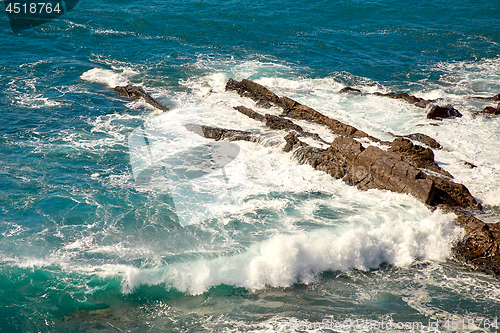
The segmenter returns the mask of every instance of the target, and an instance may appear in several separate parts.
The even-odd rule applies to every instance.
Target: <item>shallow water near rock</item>
[[[279,108],[264,109],[224,88],[229,78],[254,80],[281,96],[289,97],[378,138],[388,140],[414,133],[426,134],[441,144],[443,150],[434,150],[435,160],[482,203],[488,223],[500,220],[500,117],[474,114],[493,103],[466,96],[494,96],[500,92],[500,40],[498,3],[480,4],[466,0],[452,3],[359,1],[285,2],[216,1],[174,2],[149,1],[92,3],[80,1],[70,12],[46,24],[13,35],[6,14],[0,22],[1,42],[0,160],[0,332],[175,332],[412,331],[432,331],[436,321],[440,331],[494,331],[500,303],[500,283],[492,277],[471,271],[451,260],[453,247],[463,234],[448,213],[432,212],[411,196],[377,190],[361,191],[297,161],[283,150],[285,132],[270,131],[262,124],[232,109],[241,104],[262,113],[281,114]],[[189,123],[248,131],[263,138],[260,143],[232,142],[230,158],[216,154],[221,150],[185,127]],[[346,85],[367,93],[403,92],[454,107],[464,116],[454,119],[428,120],[426,110],[402,101],[373,95],[338,94]],[[142,87],[159,103],[172,111],[163,113],[140,100],[126,99],[109,88],[129,84]],[[305,132],[317,133],[328,143],[336,137],[325,128],[297,120]],[[213,163],[198,167],[196,162],[209,153]]]

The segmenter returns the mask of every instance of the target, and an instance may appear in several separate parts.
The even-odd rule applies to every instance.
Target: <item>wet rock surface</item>
[[[249,97],[260,105],[281,107],[284,111],[280,116],[262,115],[248,108],[236,107],[238,111],[254,119],[263,122],[268,128],[289,131],[285,138],[284,150],[292,153],[299,163],[309,165],[362,190],[379,189],[408,194],[427,204],[430,209],[440,208],[446,211],[456,213],[456,223],[465,229],[465,237],[455,248],[455,258],[472,268],[500,276],[500,223],[487,224],[474,217],[474,213],[482,210],[481,206],[464,185],[452,181],[452,176],[435,162],[432,149],[413,144],[409,139],[420,141],[435,149],[441,148],[438,142],[427,136],[418,133],[396,138],[390,143],[379,140],[352,126],[328,117],[313,109],[287,97],[279,97],[266,88],[250,80],[235,81],[230,79],[225,89],[236,91],[240,96]],[[327,148],[318,148],[301,141],[298,136],[303,131],[301,127],[286,118],[298,119],[325,126],[338,136]],[[247,132],[204,127],[204,136],[219,140],[223,139],[234,140],[258,141],[253,134]],[[454,117],[461,116],[454,108],[434,106],[435,118]],[[387,151],[375,145],[363,146],[359,139],[367,139],[387,146]],[[403,95],[400,98],[418,103],[423,102]]]
[[[229,79],[226,85],[226,91],[229,90],[236,91],[239,95],[243,97],[247,97],[255,101],[259,107],[270,108],[273,104],[277,104],[278,98],[276,95],[266,88],[250,80],[244,79],[240,82],[232,79]]]
[[[135,99],[143,98],[145,102],[162,111],[166,112],[170,110],[166,107],[161,105],[146,92],[141,87],[129,85],[124,86],[117,86],[112,89],[122,96],[129,98],[137,98]]]

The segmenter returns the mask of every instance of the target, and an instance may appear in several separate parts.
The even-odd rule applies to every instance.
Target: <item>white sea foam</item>
[[[468,95],[472,94],[487,97],[498,94],[500,90],[500,57],[492,59],[484,59],[477,61],[464,61],[442,62],[438,63],[429,69],[441,73],[440,81],[444,83],[442,87],[446,86],[446,91],[459,95]]]
[[[175,264],[161,268],[145,270],[128,268],[120,273],[125,277],[124,284],[125,290],[131,290],[142,284],[165,284],[180,291],[196,294],[206,291],[211,287],[221,284],[226,284],[253,289],[261,289],[267,286],[287,286],[299,282],[309,283],[315,281],[318,273],[329,270],[346,270],[354,268],[364,270],[377,267],[384,262],[398,266],[406,266],[417,260],[434,260],[441,261],[447,259],[451,253],[451,247],[462,235],[462,231],[452,222],[453,216],[436,212],[421,221],[388,221],[375,227],[358,227],[350,226],[342,230],[317,230],[313,232],[299,232],[292,234],[279,234],[261,243],[251,246],[247,252],[230,257],[224,257],[181,264]]]
[[[20,106],[34,109],[48,107],[52,107],[61,106],[62,104],[57,101],[47,98],[40,94],[22,94],[21,96],[17,97],[17,102]]]
[[[309,283],[315,281],[319,273],[329,270],[348,270],[354,268],[362,270],[379,267],[383,262],[402,267],[407,266],[417,260],[443,261],[451,255],[451,248],[462,236],[464,232],[453,223],[453,216],[436,211],[420,221],[405,221],[398,218],[371,227],[350,225],[344,228],[322,229],[309,232],[302,231],[289,234],[278,234],[260,243],[252,245],[246,252],[232,256],[174,264],[153,269],[142,269],[119,266],[100,267],[102,275],[123,275],[124,291],[129,291],[143,284],[164,284],[180,291],[195,294],[201,293],[216,285],[227,284],[255,290],[271,286],[287,286],[298,282]]]
[[[137,73],[131,70],[118,72],[110,70],[99,68],[95,68],[85,72],[81,75],[81,79],[90,82],[104,84],[112,88],[117,86],[121,86],[129,84],[129,81],[126,74],[133,74]]]

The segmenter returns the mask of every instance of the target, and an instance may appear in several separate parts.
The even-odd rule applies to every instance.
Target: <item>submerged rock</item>
[[[124,86],[117,86],[112,89],[117,92],[117,93],[125,97],[132,98],[143,98],[145,102],[165,112],[170,110],[166,107],[161,105],[140,87],[129,85]]]

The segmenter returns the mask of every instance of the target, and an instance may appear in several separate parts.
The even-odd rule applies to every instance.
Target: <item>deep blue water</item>
[[[361,192],[293,160],[275,147],[240,142],[234,171],[243,170],[243,186],[232,187],[229,208],[218,214],[201,214],[202,199],[189,190],[178,192],[167,182],[151,182],[142,187],[134,176],[133,131],[161,128],[160,140],[169,137],[183,120],[266,133],[265,127],[234,113],[231,106],[253,103],[223,89],[228,78],[249,78],[380,138],[390,139],[388,132],[399,134],[422,132],[437,138],[448,150],[436,153],[436,159],[481,201],[490,217],[497,220],[500,210],[499,117],[473,117],[473,112],[490,104],[465,98],[470,95],[491,96],[500,93],[500,1],[300,1],[116,1],[90,2],[81,0],[72,11],[49,23],[13,35],[5,13],[0,20],[0,113],[0,332],[54,332],[295,331],[292,323],[357,320],[430,323],[456,319],[461,324],[473,319],[476,325],[462,330],[485,329],[485,320],[494,323],[500,304],[499,281],[458,265],[451,260],[451,249],[461,236],[449,215],[431,211],[411,197],[379,191]],[[465,117],[431,126],[423,111],[399,101],[337,94],[346,84],[367,91],[403,91],[457,105]],[[141,86],[173,111],[163,116],[146,104],[122,98],[109,88],[130,83]],[[227,175],[214,173],[208,184],[193,183],[222,196],[213,204],[223,206],[225,191],[217,192]],[[150,143],[156,157],[173,152],[174,141]],[[479,167],[471,171],[462,164],[466,159]],[[347,331],[370,331],[351,327]]]

